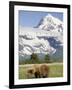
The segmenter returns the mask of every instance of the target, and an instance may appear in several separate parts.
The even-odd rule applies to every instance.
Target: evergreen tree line
[[[30,58],[30,59],[19,61],[19,64],[35,64],[46,63],[50,63],[51,62],[50,59],[50,55],[48,54],[46,54],[44,60],[40,60],[37,54],[33,53]]]

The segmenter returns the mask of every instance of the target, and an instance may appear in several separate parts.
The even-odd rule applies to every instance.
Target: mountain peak
[[[61,28],[59,28],[60,24],[63,29],[63,22],[59,19],[55,17],[50,14],[47,14],[46,16],[41,19],[43,20],[40,20],[39,25],[38,23],[37,28],[45,30],[57,30],[62,31],[61,30]],[[59,30],[59,29],[60,29],[60,30]]]
[[[47,18],[52,17],[50,18],[54,17],[50,14],[48,14],[44,17]]]

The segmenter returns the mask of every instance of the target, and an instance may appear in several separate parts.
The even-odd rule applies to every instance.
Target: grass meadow
[[[52,64],[48,64],[49,68],[49,74],[48,79],[50,77],[51,78],[56,77],[54,78],[59,77],[63,77],[63,63],[50,63]],[[26,64],[24,65],[19,65],[19,79],[28,79],[27,75],[27,71],[28,69],[33,67],[34,64]],[[38,63],[38,65],[39,65],[39,64]]]

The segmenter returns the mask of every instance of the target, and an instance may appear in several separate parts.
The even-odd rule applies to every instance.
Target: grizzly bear
[[[34,78],[47,78],[49,74],[49,69],[48,65],[44,64],[39,64],[41,65],[36,64],[30,69],[28,69],[27,73]]]

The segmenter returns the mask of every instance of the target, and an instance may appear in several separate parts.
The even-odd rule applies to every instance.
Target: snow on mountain
[[[47,37],[51,38],[50,37],[57,41],[61,42],[60,43],[59,45],[63,45],[63,22],[59,19],[55,17],[54,17],[50,14],[47,15],[43,18],[42,18],[36,28],[38,28],[46,32],[47,30],[47,35],[49,35],[50,34],[51,35]],[[51,42],[50,40],[49,42]],[[48,33],[49,33],[49,34],[48,34]]]
[[[56,18],[51,15],[48,15],[46,16],[41,20],[36,28],[21,27],[20,26],[19,33],[19,55],[23,56],[27,55],[31,55],[33,53],[38,53],[47,54],[51,54],[51,55],[56,53],[56,51],[62,47],[63,47],[63,22],[60,20]]]
[[[48,15],[41,19],[38,25],[37,24],[37,28],[39,28],[45,30],[51,30],[58,29],[58,31],[62,31],[63,29],[63,22],[57,18],[54,17],[50,14],[48,14]]]

